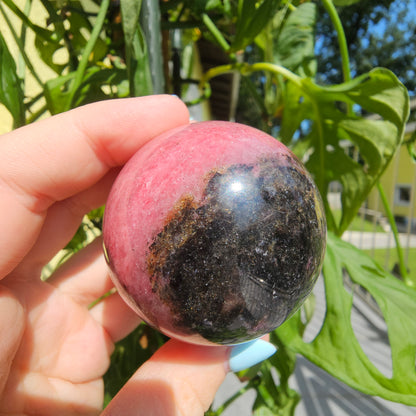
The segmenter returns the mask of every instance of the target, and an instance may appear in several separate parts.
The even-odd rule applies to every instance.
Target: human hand
[[[189,123],[189,114],[181,101],[171,96],[152,96],[139,98],[102,102],[76,109],[15,131],[0,138],[0,377],[0,415],[95,415],[101,413],[103,398],[103,375],[108,367],[114,343],[128,334],[138,325],[139,319],[124,303],[118,295],[110,296],[89,310],[88,305],[113,287],[102,253],[100,238],[68,261],[46,283],[39,280],[42,267],[71,239],[85,213],[103,204],[120,167],[144,144],[162,132]],[[152,415],[201,415],[210,404],[227,371],[227,367],[236,370],[244,367],[242,360],[249,366],[271,354],[274,348],[256,342],[248,348],[206,347],[190,345],[171,339],[147,362],[136,373],[104,411],[105,415]],[[255,358],[246,351],[253,351],[261,354]]]

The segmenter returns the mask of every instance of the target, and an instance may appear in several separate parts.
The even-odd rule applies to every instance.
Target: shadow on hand
[[[139,416],[143,415],[148,416],[156,415],[173,416],[178,415],[178,410],[173,389],[168,383],[161,380],[132,380],[127,383],[119,393],[107,407],[104,411],[103,416],[120,416],[118,415],[128,416],[132,415]]]
[[[215,394],[226,375],[226,368],[224,364],[227,358],[228,347],[213,347],[193,345],[172,339],[165,344],[146,362],[140,368],[119,392],[105,410],[104,415],[121,415],[125,416],[134,415],[162,415],[166,416],[185,415],[203,415],[213,401]]]

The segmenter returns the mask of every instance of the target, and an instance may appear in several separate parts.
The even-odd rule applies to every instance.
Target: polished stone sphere
[[[105,252],[113,280],[120,294],[142,319],[168,336],[199,344],[234,344],[257,338],[275,329],[297,310],[311,291],[321,270],[326,241],[326,223],[321,198],[311,177],[297,158],[279,141],[254,128],[231,122],[208,121],[188,125],[158,137],[140,149],[125,166],[114,183],[106,205],[103,230]]]

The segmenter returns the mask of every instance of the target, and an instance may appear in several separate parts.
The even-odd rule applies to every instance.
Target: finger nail
[[[273,355],[276,351],[276,347],[270,343],[261,339],[258,339],[232,347],[229,359],[228,366],[231,371],[236,372],[243,370],[261,362]]]

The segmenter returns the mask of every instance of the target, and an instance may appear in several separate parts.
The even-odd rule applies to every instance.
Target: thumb
[[[204,346],[193,345],[172,339],[162,346],[147,362],[143,364],[104,410],[103,416],[157,415],[172,416],[187,415],[191,416],[202,415],[208,409],[214,398],[216,392],[223,381],[227,372],[227,365],[230,347]]]
[[[264,360],[270,356],[276,351],[275,347],[264,339],[259,339],[230,347],[213,347],[192,345],[172,339],[163,346],[140,368],[120,391],[104,411],[103,416],[128,416],[133,415],[160,416],[202,416],[212,402],[217,391],[229,370],[238,371],[247,368]]]

